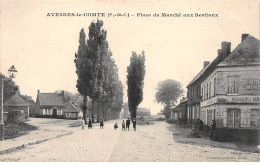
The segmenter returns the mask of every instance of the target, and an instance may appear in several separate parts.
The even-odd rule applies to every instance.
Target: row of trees
[[[102,116],[107,120],[108,113],[112,114],[113,118],[118,118],[122,107],[123,101],[123,87],[121,82],[118,77],[118,69],[116,64],[112,57],[112,53],[109,49],[108,43],[106,39],[107,35],[107,30],[102,29],[103,21],[97,19],[97,22],[92,22],[89,27],[88,38],[86,41],[86,35],[84,29],[81,29],[80,34],[79,41],[79,45],[77,53],[75,53],[75,57],[74,61],[76,66],[76,71],[78,78],[76,88],[77,86],[78,91],[83,97],[83,115],[85,122],[88,114],[94,119],[94,115],[97,115],[97,121]],[[88,103],[89,98],[92,102],[92,108],[88,110]]]

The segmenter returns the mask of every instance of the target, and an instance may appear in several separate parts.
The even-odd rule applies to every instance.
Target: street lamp
[[[8,70],[9,76],[9,78],[6,78],[2,77],[1,82],[1,90],[2,88],[1,94],[2,98],[1,96],[1,104],[0,119],[0,141],[3,141],[4,139],[4,115],[3,117],[4,109],[4,105],[3,101],[4,93],[4,81],[11,80],[11,79],[16,77],[17,71],[14,66],[13,64]]]

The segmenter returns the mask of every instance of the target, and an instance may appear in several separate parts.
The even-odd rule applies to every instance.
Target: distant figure
[[[129,129],[130,123],[130,119],[129,117],[126,121],[126,129],[130,130]]]
[[[212,128],[211,135],[211,139],[215,138],[214,137],[214,135],[216,131],[216,124],[215,120],[212,120],[212,126],[211,124]]]
[[[136,119],[134,117],[132,123],[133,121],[133,126],[135,132],[136,130]]]
[[[117,129],[118,127],[117,123],[114,124],[114,129]]]
[[[203,131],[203,121],[201,120],[199,120],[199,133],[202,133]]]
[[[89,118],[88,129],[90,129],[91,128],[92,130],[92,120],[90,116]]]
[[[83,131],[84,129],[85,122],[83,118],[83,117],[81,117],[79,118],[82,129]]]
[[[101,118],[100,123],[100,129],[103,129],[104,125],[104,122],[103,118]]]
[[[125,130],[125,123],[123,119],[122,126],[122,130]]]

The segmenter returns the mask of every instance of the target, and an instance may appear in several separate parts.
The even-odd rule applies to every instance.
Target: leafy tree
[[[92,73],[92,83],[93,85],[91,89],[92,91],[92,95],[90,95],[91,100],[92,98],[92,103],[95,104],[95,102],[100,102],[103,93],[103,89],[102,82],[103,84],[104,61],[105,57],[104,52],[106,52],[106,48],[105,44],[107,44],[106,39],[106,31],[102,29],[103,23],[103,21],[99,20],[96,21],[98,22],[92,22],[89,27],[89,31],[87,43],[87,53],[89,56],[92,63],[91,67]],[[94,118],[94,109],[92,109],[92,113],[91,114],[92,118]],[[97,113],[99,114],[99,107]],[[94,105],[93,108],[95,107]]]
[[[20,94],[20,95],[24,100],[29,101],[27,100],[32,100],[32,96],[31,96]]]
[[[138,105],[142,102],[143,98],[143,91],[145,72],[145,55],[144,50],[141,55],[137,55],[136,52],[132,52],[132,55],[130,59],[130,64],[127,69],[127,74],[128,72],[127,78],[127,82],[128,88],[127,92],[128,96],[128,100],[129,110],[131,114],[131,119],[136,118],[136,112]]]
[[[11,98],[15,93],[15,89],[16,89],[20,88],[10,79],[11,80],[5,80],[4,83],[4,98],[3,100],[4,102]],[[1,73],[0,74],[0,82],[1,83],[3,82],[1,82],[3,78],[8,78]],[[2,91],[1,87],[2,89],[2,85],[0,84],[0,94],[1,92]],[[0,99],[2,100],[2,95],[1,93],[0,95]]]
[[[87,115],[88,105],[87,107],[88,97],[89,97],[93,95],[93,90],[92,92],[93,85],[92,62],[90,56],[87,52],[87,47],[85,43],[85,40],[86,36],[83,28],[80,32],[79,43],[78,51],[79,52],[75,53],[75,57],[74,61],[76,66],[76,72],[78,77],[76,86],[78,90],[78,91],[83,97],[83,117],[85,121],[85,124],[87,124],[86,119]]]
[[[172,106],[174,106],[178,98],[183,95],[183,91],[181,83],[175,80],[171,79],[167,79],[167,80],[162,81],[158,83],[157,90],[156,95],[155,93],[155,98],[157,103],[160,103],[165,106],[164,107],[163,113],[167,120],[170,116],[170,110]]]

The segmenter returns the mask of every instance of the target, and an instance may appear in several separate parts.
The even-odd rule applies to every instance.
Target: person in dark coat
[[[212,120],[212,126],[211,124],[212,128],[211,135],[211,139],[215,138],[214,137],[214,135],[216,131],[216,124],[215,120]]]
[[[100,123],[100,129],[103,129],[104,125],[104,122],[103,118],[101,118]]]
[[[118,127],[117,123],[114,124],[114,129],[117,129]]]
[[[134,117],[132,123],[133,121],[133,126],[135,132],[136,130],[136,119]]]
[[[130,130],[129,129],[130,123],[130,119],[129,117],[126,121],[126,129]]]
[[[89,130],[91,128],[92,130],[92,121],[91,117],[89,117],[88,128]]]

